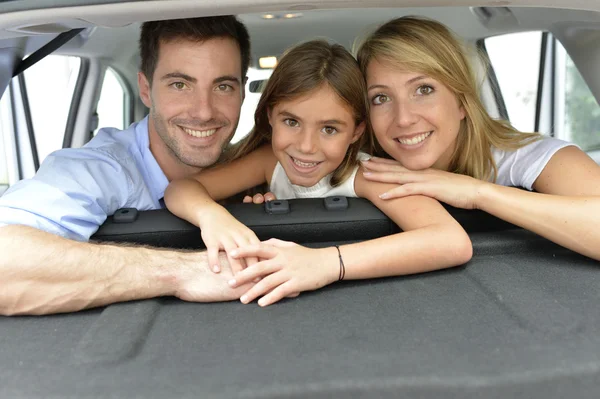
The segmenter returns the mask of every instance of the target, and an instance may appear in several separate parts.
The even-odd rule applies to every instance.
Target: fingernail
[[[243,295],[240,299],[242,303],[245,303],[243,304],[247,303],[248,298],[247,295]]]
[[[215,272],[219,272],[220,271],[220,267],[218,265],[214,265],[213,267],[213,271]]]
[[[259,306],[264,306],[265,304],[265,300],[261,299],[258,301]]]
[[[373,173],[369,171],[365,171],[364,170],[363,175],[368,176],[372,174]]]
[[[231,256],[237,256],[238,254],[238,250],[232,250],[230,253]]]
[[[235,286],[236,284],[236,280],[234,279],[232,279],[228,281],[228,284],[231,286]]]
[[[389,194],[388,193],[384,193],[379,196],[381,199],[385,199],[388,198]]]

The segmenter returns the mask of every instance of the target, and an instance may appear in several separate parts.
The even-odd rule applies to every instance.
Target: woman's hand
[[[229,283],[234,288],[261,279],[239,299],[246,304],[253,301],[256,297],[263,296],[257,303],[261,306],[266,306],[274,303],[285,297],[292,297],[303,291],[316,290],[337,280],[339,275],[339,262],[337,252],[334,248],[313,249],[304,247],[294,243],[273,239],[258,244],[238,248],[230,253],[231,257],[238,259],[246,257],[257,257],[262,260],[238,273]]]
[[[247,266],[255,264],[258,260],[256,257],[248,256],[243,259],[236,259],[229,256],[229,253],[236,248],[260,243],[260,241],[252,230],[247,227],[236,219],[225,209],[217,205],[209,211],[205,212],[199,220],[202,239],[206,246],[209,265],[213,271],[217,273],[220,271],[219,250],[223,250],[227,253],[231,268],[234,274],[244,269],[244,259]]]
[[[455,207],[467,209],[477,209],[481,190],[489,183],[464,175],[432,169],[417,171],[412,171],[402,166],[395,160],[374,157],[362,163],[365,170],[363,174],[366,179],[379,182],[400,184],[399,186],[379,196],[383,199],[389,199],[417,195],[425,195]]]

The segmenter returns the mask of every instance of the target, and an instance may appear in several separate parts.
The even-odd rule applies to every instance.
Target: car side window
[[[534,131],[536,104],[542,33],[538,32],[524,32],[526,33],[509,34],[492,37],[485,40],[485,46],[490,62],[495,74],[510,121],[518,129],[522,131]]]
[[[67,120],[75,87],[82,60],[78,57],[55,55],[49,55],[28,69],[24,73],[27,94],[40,164],[50,152],[62,148]]]
[[[565,117],[563,122],[561,138],[575,143],[581,147],[584,151],[596,151],[600,150],[600,106],[573,62],[561,45],[560,50],[563,53],[565,58],[564,68],[565,106]]]
[[[94,136],[100,128],[107,127],[112,127],[120,129],[125,129],[130,122],[129,117],[130,98],[131,94],[116,71],[108,66],[105,73],[97,106],[98,122],[96,129],[94,131]]]
[[[520,131],[535,131],[577,144],[585,151],[592,152],[600,150],[600,105],[588,87],[573,61],[559,41],[551,33],[538,31],[501,35],[485,39],[484,46],[494,72],[511,123]]]
[[[256,83],[261,83],[272,75],[273,69],[265,69],[249,68],[247,75],[247,81],[245,89],[245,96],[241,111],[239,123],[231,143],[234,144],[238,142],[248,135],[254,126],[254,114],[261,95],[260,91],[251,89],[255,86]],[[258,84],[257,88],[262,85]]]
[[[12,124],[12,120],[10,104],[10,86],[0,99],[0,196],[7,189],[10,184],[9,171],[8,165],[9,157],[12,157],[8,150],[12,147],[9,140],[11,140],[11,135],[13,131],[11,124]]]

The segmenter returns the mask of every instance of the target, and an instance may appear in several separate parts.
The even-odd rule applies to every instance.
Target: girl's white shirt
[[[309,187],[305,187],[292,184],[288,178],[281,164],[278,162],[275,167],[272,177],[270,187],[270,191],[279,199],[314,198],[323,198],[331,196],[336,196],[357,197],[354,187],[354,183],[358,167],[356,166],[349,177],[344,182],[333,188],[330,183],[332,173],[321,179],[316,185]],[[356,159],[361,160],[368,160],[371,156],[360,151]]]

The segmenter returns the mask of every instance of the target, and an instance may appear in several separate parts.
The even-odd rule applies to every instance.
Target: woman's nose
[[[408,127],[416,123],[419,118],[414,105],[409,101],[398,101],[397,104],[396,117],[397,125],[401,127]]]

